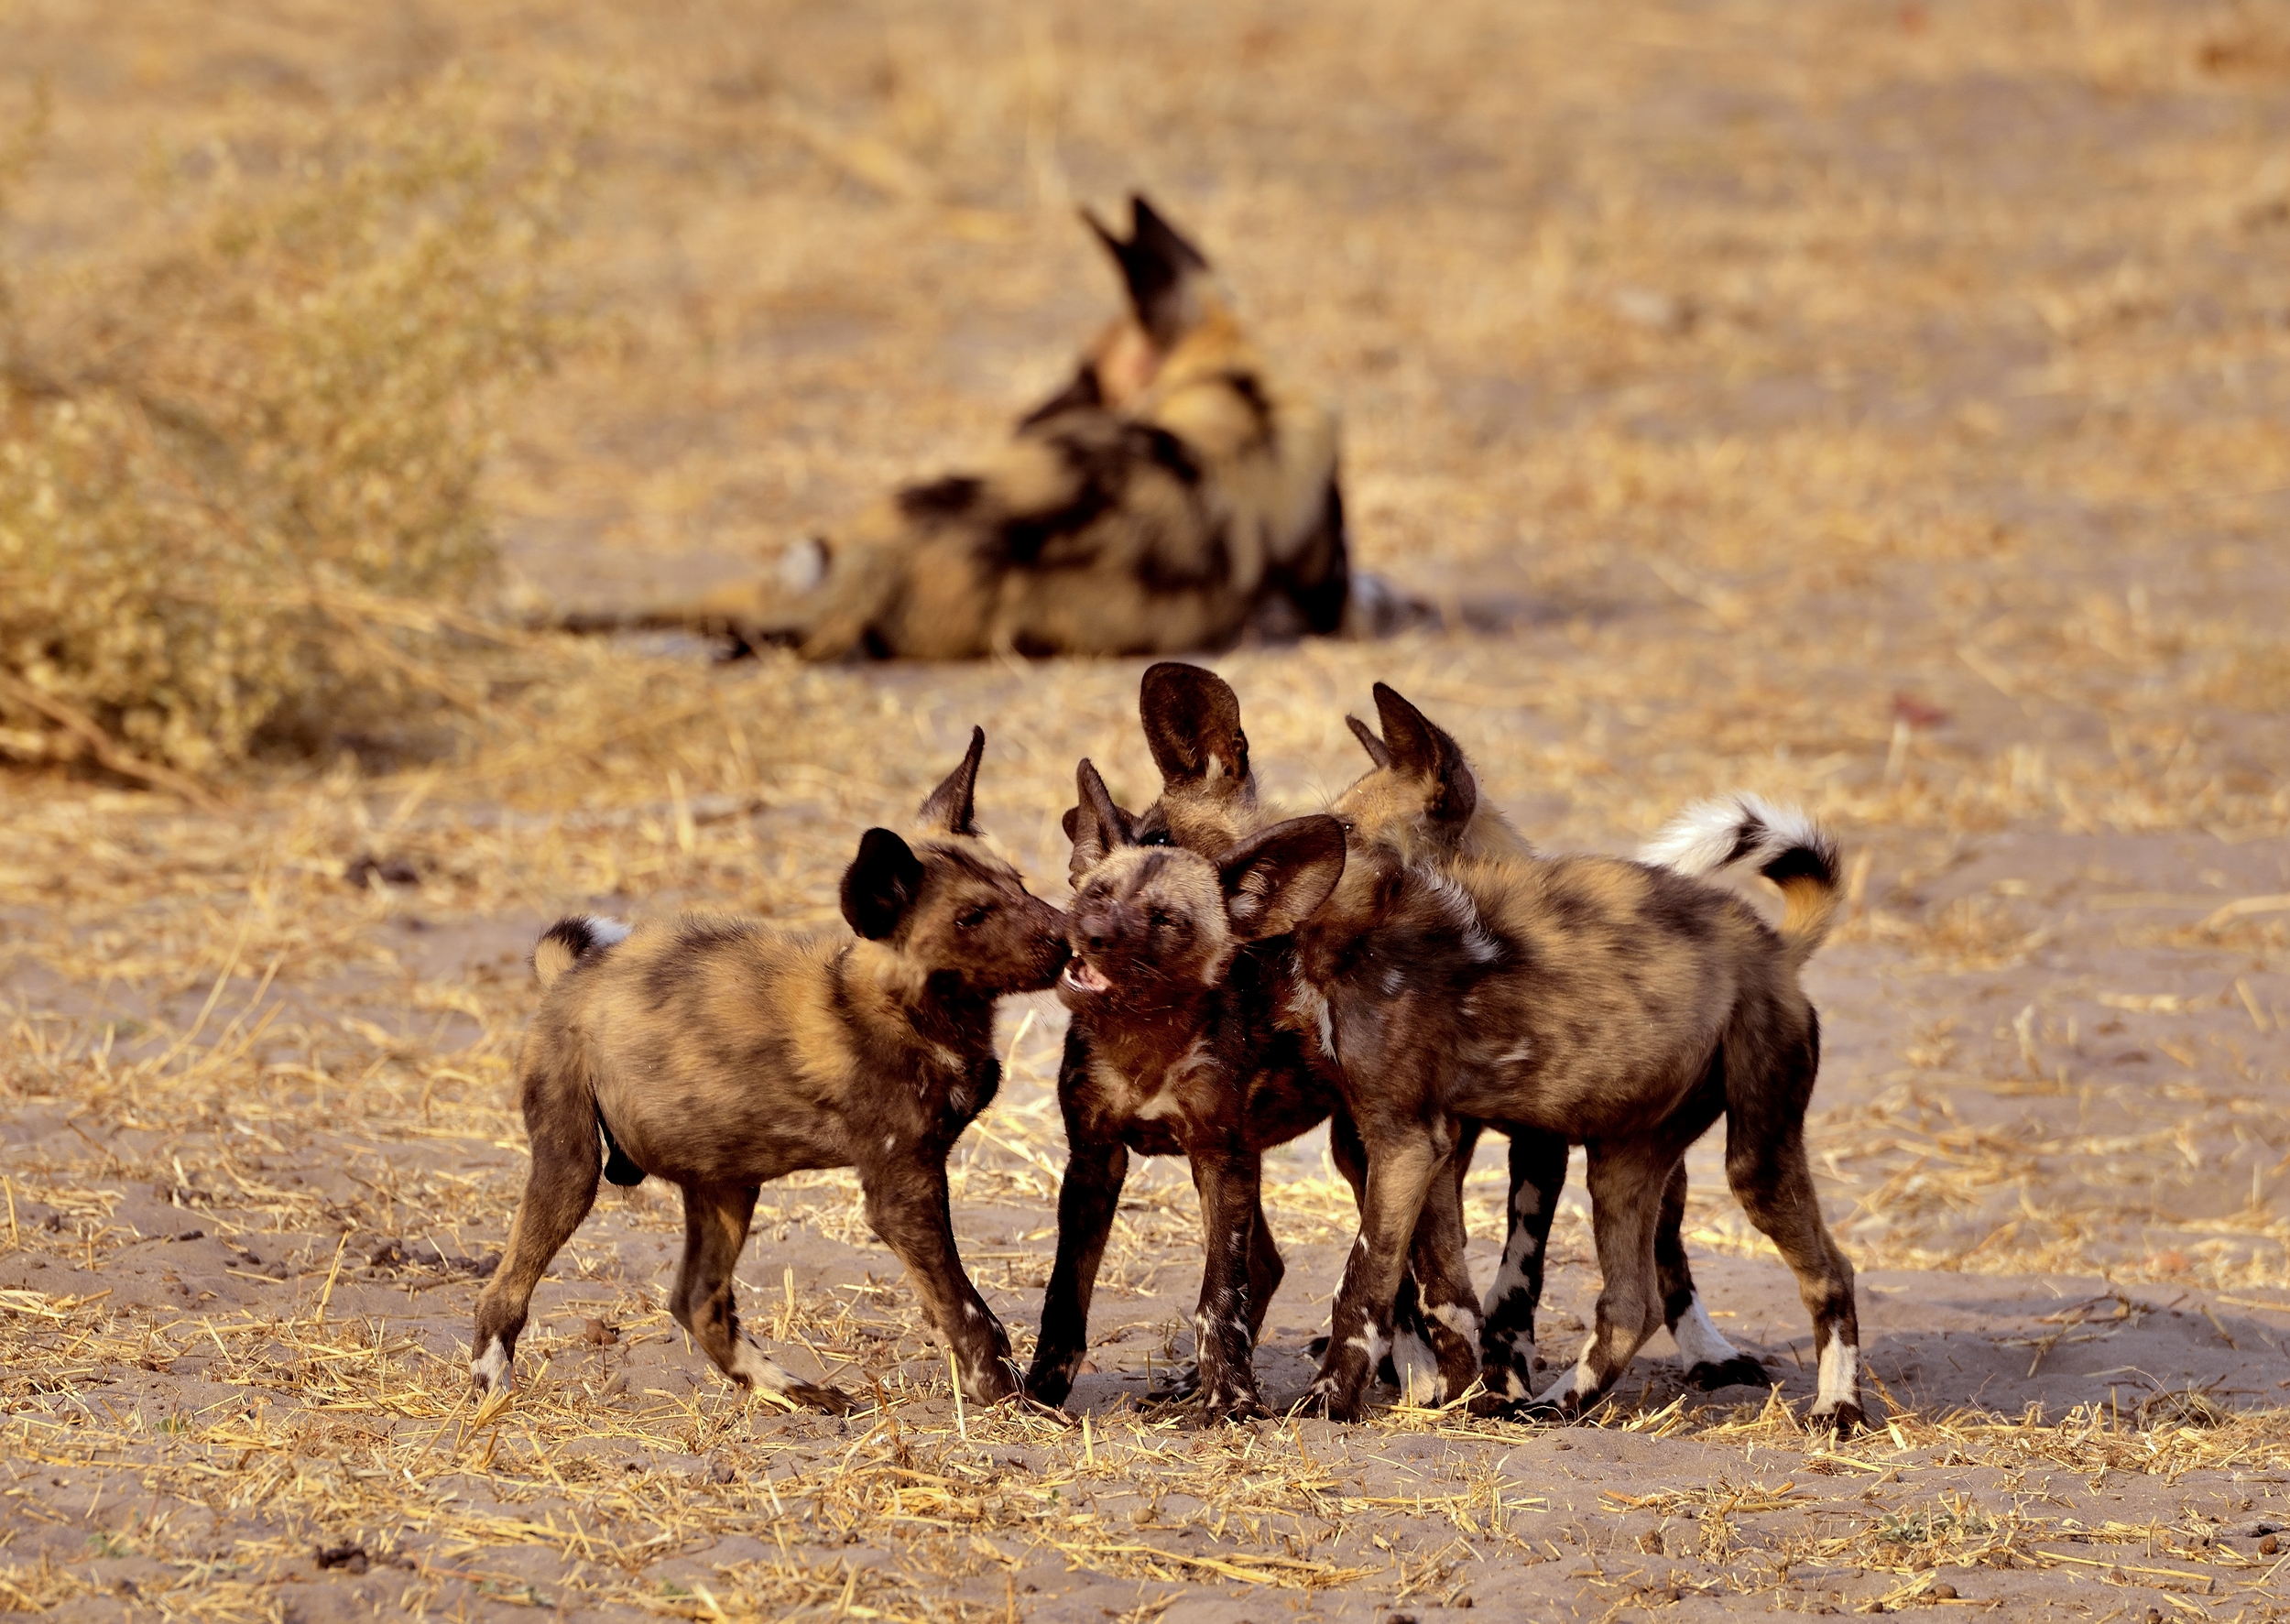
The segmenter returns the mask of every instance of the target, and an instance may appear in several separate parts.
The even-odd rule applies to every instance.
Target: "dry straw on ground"
[[[0,1597],[62,1616],[1255,1617],[1269,1596],[1343,1616],[1471,1598],[1592,1619],[1764,1608],[1964,1607],[2134,1619],[2280,1615],[2285,1573],[2254,1531],[2290,1477],[2290,871],[2281,530],[2290,514],[2289,35],[2260,6],[345,9],[313,0],[192,23],[165,7],[0,12],[53,107],[12,199],[18,350],[65,384],[92,454],[138,478],[94,484],[98,542],[181,547],[151,522],[212,524],[258,452],[347,551],[262,580],[252,687],[197,686],[138,711],[106,652],[47,689],[147,772],[200,773],[216,815],[171,795],[121,791],[0,694],[18,758],[0,787]],[[627,601],[764,558],[888,480],[957,462],[1056,376],[1112,296],[1067,206],[1144,184],[1205,239],[1276,350],[1342,403],[1358,550],[1435,601],[1448,628],[1377,644],[1249,649],[1221,658],[1284,798],[1305,804],[1354,768],[1342,719],[1384,679],[1474,750],[1489,791],[1538,841],[1616,847],[1685,800],[1737,785],[1806,802],[1852,851],[1852,910],[1815,966],[1828,1053],[1813,1130],[1826,1198],[1870,1306],[2029,1301],[1955,1337],[1999,1387],[1880,1349],[1881,1429],[1857,1440],[1805,1437],[1781,1403],[1680,1390],[1653,1357],[1597,1425],[1576,1430],[1395,1408],[1351,1430],[1196,1434],[1118,1384],[1179,1357],[1196,1224],[1179,1169],[1142,1169],[1107,1261],[1087,1431],[1014,1413],[961,1412],[847,1177],[816,1174],[766,1192],[744,1278],[751,1323],[882,1405],[847,1429],[745,1405],[689,1355],[661,1309],[673,1200],[614,1196],[572,1243],[541,1302],[518,1398],[480,1413],[464,1391],[474,1277],[498,1245],[522,1174],[509,1063],[532,992],[521,961],[538,925],[570,907],[686,900],[831,927],[834,878],[858,829],[900,814],[983,722],[986,823],[1054,895],[1074,758],[1148,785],[1129,662],[815,670],[498,630],[457,605],[495,514],[505,602]],[[1012,1083],[956,1157],[967,1256],[1023,1344],[1045,1270],[1060,1159],[1054,1011],[1014,1017]],[[140,206],[152,151],[306,150],[315,130],[384,131],[312,238],[256,233],[241,256]],[[585,191],[564,235],[565,293],[594,338],[501,420],[478,477],[455,355],[530,355],[559,169],[578,142]],[[1310,1150],[1275,1159],[1272,1222],[1297,1263],[1267,1355],[1275,1388],[1349,1237],[1348,1202]],[[1794,1307],[1753,1306],[1767,1253],[1699,1159],[1688,1238],[1797,1397]],[[354,352],[409,397],[333,387],[298,359],[380,311],[421,316],[402,347]],[[130,395],[178,383],[240,424],[236,463],[201,463]],[[285,223],[313,193],[250,158],[219,207]],[[400,180],[436,203],[439,235],[383,234],[371,252],[324,233],[387,213]],[[106,268],[197,243],[175,293],[146,310]],[[1558,1324],[1586,1302],[1587,1226],[1570,1206],[1556,1229]],[[123,309],[115,354],[77,326],[27,325],[34,297]],[[9,443],[62,446],[64,396],[10,395]],[[139,625],[97,594],[48,610],[110,637]],[[282,703],[353,681],[371,700],[311,713]],[[419,544],[361,561],[377,510]],[[1475,1174],[1471,1226],[1484,1248],[1501,1189]],[[384,492],[363,458],[441,476]]]

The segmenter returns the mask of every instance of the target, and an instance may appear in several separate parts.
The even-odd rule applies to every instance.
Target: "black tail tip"
[[[552,941],[562,945],[576,961],[594,950],[599,944],[590,919],[586,916],[575,915],[561,919],[543,932],[540,940],[544,943]]]
[[[1837,853],[1829,843],[1823,841],[1816,844],[1798,844],[1783,852],[1760,871],[1775,885],[1784,885],[1793,881],[1809,879],[1827,887],[1833,887],[1837,883]]]

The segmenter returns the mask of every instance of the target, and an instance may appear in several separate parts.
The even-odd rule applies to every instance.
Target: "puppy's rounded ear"
[[[963,761],[923,801],[918,814],[922,826],[942,829],[954,834],[975,836],[980,834],[975,821],[975,794],[976,779],[985,745],[983,727],[974,726],[969,745]]]
[[[1390,768],[1392,764],[1391,755],[1382,740],[1369,725],[1355,715],[1347,714],[1347,725],[1361,745],[1376,768]]]
[[[1315,814],[1275,824],[1232,847],[1218,859],[1231,928],[1242,940],[1260,940],[1293,932],[1324,904],[1342,877],[1347,856],[1342,825],[1331,816]]]
[[[856,856],[842,877],[841,908],[847,923],[862,938],[879,941],[893,934],[922,888],[924,869],[907,844],[897,833],[879,827],[867,829],[861,838]]]
[[[1237,694],[1222,678],[1202,667],[1165,660],[1148,669],[1140,686],[1140,719],[1149,747],[1166,784],[1222,779],[1239,785],[1249,778],[1249,750]]]
[[[1389,685],[1378,682],[1373,691],[1382,725],[1383,738],[1394,770],[1432,780],[1425,812],[1436,823],[1459,824],[1468,821],[1477,806],[1477,781],[1457,743]]]

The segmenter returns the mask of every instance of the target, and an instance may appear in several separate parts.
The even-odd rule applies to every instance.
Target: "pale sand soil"
[[[1202,1434],[1137,1404],[1182,1343],[1197,1237],[1182,1169],[1139,1171],[1099,1298],[1086,1436],[1038,1419],[955,1414],[909,1295],[835,1177],[766,1192],[744,1281],[749,1322],[790,1358],[890,1405],[846,1422],[744,1409],[660,1311],[682,1229],[671,1195],[608,1193],[540,1292],[512,1409],[477,1418],[462,1375],[474,1276],[504,1235],[523,1165],[508,1078],[535,932],[565,909],[730,905],[821,928],[857,830],[900,815],[986,724],[985,818],[1051,896],[1076,755],[1146,794],[1132,661],[803,672],[777,660],[716,669],[679,640],[569,651],[525,714],[442,763],[368,762],[242,784],[232,818],[20,773],[0,783],[0,1136],[11,1215],[0,1259],[1,1596],[67,1618],[871,1617],[1217,1619],[1516,1614],[1597,1619],[1930,1605],[2078,1619],[2279,1616],[2290,1571],[2256,1543],[2290,1519],[2290,34],[2262,6],[1454,5],[1435,28],[1391,5],[1179,7],[1146,23],[1092,9],[359,7],[299,1],[196,19],[169,7],[0,9],[1,57],[52,76],[53,155],[27,180],[9,240],[48,264],[80,264],[164,229],[136,187],[156,143],[175,154],[457,63],[476,68],[504,140],[529,139],[540,89],[609,91],[567,274],[601,334],[516,412],[495,482],[515,604],[623,602],[735,574],[892,479],[955,463],[1059,376],[1111,293],[1067,207],[1145,183],[1202,236],[1274,345],[1341,402],[1360,558],[1442,606],[1446,630],[1226,656],[1270,788],[1303,806],[1357,768],[1340,717],[1387,678],[1464,738],[1495,800],[1547,845],[1625,850],[1691,796],[1739,785],[1816,806],[1847,840],[1855,905],[1810,972],[1827,1042],[1812,1139],[1892,1426],[1829,1447],[1744,1391],[1684,1395],[1663,1338],[1595,1427],[1486,1426],[1394,1409],[1366,1426]],[[1002,1100],[959,1152],[957,1233],[1022,1346],[1039,1306],[1056,1170],[1055,1008],[1041,1005]],[[1745,1227],[1708,1144],[1696,1151],[1688,1237],[1712,1307],[1802,1410],[1808,1333],[1786,1273]],[[1347,1203],[1309,1141],[1276,1158],[1273,1214],[1292,1264],[1261,1362],[1273,1398],[1295,1396],[1345,1244]],[[1565,1357],[1598,1285],[1576,1192],[1558,1227],[1545,1350]],[[1475,1269],[1492,1272],[1498,1145],[1473,1185]],[[2236,1419],[2188,1427],[2141,1401],[2193,1385]],[[412,863],[413,885],[344,887],[360,855]],[[313,1561],[358,1542],[365,1572]]]

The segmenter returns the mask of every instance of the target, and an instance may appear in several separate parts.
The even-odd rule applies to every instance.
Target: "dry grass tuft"
[[[0,754],[27,760],[81,758],[169,786],[272,749],[306,750],[367,730],[407,736],[429,710],[480,706],[454,655],[479,626],[456,612],[494,560],[481,482],[501,398],[546,363],[561,329],[545,295],[572,173],[565,147],[512,165],[476,129],[465,88],[451,78],[349,115],[310,117],[184,156],[169,245],[146,256],[34,280],[0,267]],[[36,128],[27,125],[0,177],[32,163]]]

